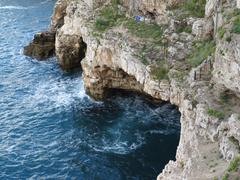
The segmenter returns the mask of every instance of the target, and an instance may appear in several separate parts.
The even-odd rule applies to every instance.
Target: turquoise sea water
[[[0,137],[0,179],[79,179],[88,180],[155,179],[169,160],[174,159],[177,145],[179,141],[180,126],[179,121],[180,115],[176,108],[166,103],[160,105],[150,103],[140,96],[134,95],[128,95],[114,96],[103,103],[95,103],[85,94],[81,77],[81,72],[65,73],[59,68],[55,58],[42,62],[37,61],[22,55],[22,49],[32,38],[35,32],[47,30],[55,1],[51,0],[0,0],[0,7]]]

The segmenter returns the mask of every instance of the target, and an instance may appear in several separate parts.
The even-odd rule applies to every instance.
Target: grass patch
[[[238,157],[237,157],[232,161],[231,162],[228,168],[228,172],[237,172],[238,169],[240,165],[240,156]]]
[[[149,39],[151,39],[155,41],[160,41],[162,40],[163,32],[163,28],[160,26],[156,24],[147,24],[143,22],[137,22],[133,19],[128,19],[124,24],[124,26],[128,29],[130,33],[140,38]]]
[[[185,11],[186,11],[186,15],[194,17],[203,18],[205,14],[205,10],[206,0],[187,0],[183,2],[179,7]]]
[[[225,33],[226,33],[226,30],[222,27],[220,27],[218,31],[218,34],[221,39],[223,38]]]
[[[170,78],[173,78],[179,82],[182,83],[184,82],[185,78],[187,75],[187,71],[180,71],[182,70],[179,71],[178,70],[174,71],[174,72],[170,74]]]
[[[222,92],[221,92],[219,96],[219,99],[221,104],[225,104],[229,103],[231,97],[230,96],[226,91]]]
[[[162,53],[165,53],[165,50],[162,44],[158,44],[154,42],[147,43],[150,41],[145,42],[141,47],[137,49],[133,55],[139,59],[144,65],[149,65],[153,62],[151,61],[156,61],[163,58],[162,55]]]
[[[106,30],[111,28],[121,21],[125,19],[125,16],[121,13],[119,11],[118,7],[119,1],[117,0],[112,0],[110,5],[107,6],[102,9],[100,14],[99,17],[97,17],[95,24],[95,29],[101,32],[107,31]]]
[[[233,21],[233,25],[231,31],[233,33],[240,34],[240,10],[238,9],[234,9],[231,13],[227,14],[227,17],[228,21]]]
[[[146,46],[145,44],[144,46],[139,53],[135,54],[136,57],[139,58],[144,65],[149,65],[149,63],[146,56],[149,50]]]
[[[168,74],[169,70],[168,66],[164,63],[161,64],[153,67],[151,67],[151,73],[152,77],[156,80],[161,80],[165,79],[167,80],[169,79]]]
[[[187,25],[185,26],[181,26],[177,27],[176,32],[176,33],[180,33],[184,32],[188,33],[192,33],[192,27]]]
[[[231,14],[229,14],[233,17],[234,16],[239,16],[240,15],[240,11],[237,7],[236,10],[235,8]]]
[[[229,178],[229,174],[227,173],[226,172],[222,178],[222,180],[228,180]]]
[[[208,114],[209,115],[215,117],[219,119],[224,119],[225,116],[224,113],[214,109],[210,109],[210,107],[207,112]]]
[[[240,34],[240,16],[237,16],[237,17],[233,22],[232,32],[238,34]]]
[[[197,67],[199,65],[211,55],[215,52],[215,42],[213,41],[209,41],[209,40],[207,41],[197,42],[195,45],[194,49],[187,59],[188,63],[193,67]]]
[[[155,40],[153,41],[155,42],[161,42],[163,34],[163,28],[160,26],[156,24],[148,24],[144,22],[136,22],[133,18],[131,19],[126,18],[126,17],[123,13],[119,12],[119,7],[118,9],[119,1],[117,0],[112,0],[110,4],[102,9],[100,14],[97,18],[95,22],[95,29],[101,32],[104,32],[113,27],[117,25],[123,24],[129,31],[131,34],[136,36],[140,38],[149,39]]]

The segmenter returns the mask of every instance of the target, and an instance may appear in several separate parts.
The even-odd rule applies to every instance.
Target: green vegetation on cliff
[[[225,29],[222,27],[221,26],[218,30],[218,34],[221,40],[223,38],[225,33],[226,33],[226,29]]]
[[[119,11],[118,7],[119,3],[119,0],[112,0],[110,4],[109,5],[104,7],[101,11],[99,15],[96,20],[95,25],[95,29],[101,32],[103,32],[111,28],[112,27],[116,26],[117,24],[125,19],[125,15]]]
[[[205,10],[206,0],[188,0],[184,1],[174,8],[175,9],[177,10],[177,18],[180,19],[185,19],[187,17],[194,17],[203,18],[205,14]]]
[[[159,25],[155,24],[147,24],[143,22],[137,22],[133,19],[128,19],[125,23],[124,21],[124,26],[128,29],[130,33],[140,38],[153,39],[155,41],[160,41],[162,40],[163,30]]]
[[[196,42],[194,48],[192,52],[189,56],[187,60],[189,64],[193,67],[197,67],[199,65],[210,56],[214,54],[216,46],[214,41],[212,41],[206,40],[208,41],[204,41]]]
[[[222,178],[222,180],[227,180],[234,179],[238,180],[240,177],[239,173],[238,172],[238,171],[240,167],[240,156],[237,157],[231,161],[227,170],[227,173],[226,171]]]
[[[169,70],[167,66],[165,65],[161,66],[155,66],[151,68],[151,75],[152,75],[154,79],[159,80],[168,79],[168,74]]]
[[[238,157],[237,157],[233,160],[231,161],[229,167],[228,168],[228,172],[237,172],[238,168],[239,170],[240,164],[240,156]]]
[[[238,17],[234,20],[233,25],[232,32],[235,33],[240,34],[240,16],[236,16]]]
[[[225,116],[224,113],[214,109],[209,108],[207,114],[208,112],[208,115],[215,117],[219,119],[224,119]]]
[[[130,33],[135,36],[141,38],[155,40],[153,41],[158,42],[162,40],[163,31],[162,27],[156,24],[148,24],[144,22],[137,22],[132,18],[127,18],[124,13],[120,11],[118,7],[120,1],[116,0],[112,0],[110,4],[104,7],[101,11],[95,22],[95,29],[100,32],[104,32],[113,27],[118,25],[122,25],[126,28],[127,28]]]
[[[187,13],[191,16],[196,17],[200,17],[198,18],[204,17],[205,12],[205,8],[206,0],[187,0],[186,2],[184,1],[183,5],[182,5],[185,11],[187,11]]]

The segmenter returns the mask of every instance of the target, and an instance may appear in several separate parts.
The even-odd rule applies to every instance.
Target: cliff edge
[[[156,179],[180,180],[185,179],[192,180],[222,179],[227,178],[232,179],[240,177],[240,57],[240,1],[205,0],[97,0],[57,0],[49,32],[55,36],[55,52],[62,69],[70,70],[76,67],[81,67],[83,71],[83,76],[86,92],[97,101],[103,99],[111,89],[123,89],[138,92],[149,95],[157,100],[168,101],[178,106],[181,113],[181,135],[176,156],[176,161],[170,161]],[[31,55],[31,51],[25,54]]]

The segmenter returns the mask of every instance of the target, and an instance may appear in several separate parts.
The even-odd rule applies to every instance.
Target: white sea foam
[[[45,4],[53,0],[47,0],[40,3],[41,4]]]
[[[69,106],[75,102],[77,99],[77,101],[88,97],[85,92],[82,82],[78,78],[74,80],[72,78],[71,82],[72,81],[69,85],[69,81],[59,81],[59,82],[54,79],[48,83],[44,82],[45,83],[40,83],[36,85],[37,87],[35,92],[24,101],[26,102],[24,102],[26,105],[31,104],[31,106],[39,106],[37,105],[42,104],[51,103],[55,107],[59,107],[63,106],[65,107]]]
[[[9,10],[13,9],[22,10],[29,9],[27,7],[19,6],[4,6],[0,7],[0,9],[11,9]]]
[[[145,138],[139,134],[135,134],[137,135],[137,139],[133,142],[129,142],[128,140],[121,140],[117,138],[113,141],[109,140],[104,138],[102,139],[97,143],[91,143],[87,145],[94,150],[94,151],[99,152],[119,154],[128,154],[135,150],[139,148],[144,144],[145,144]]]

